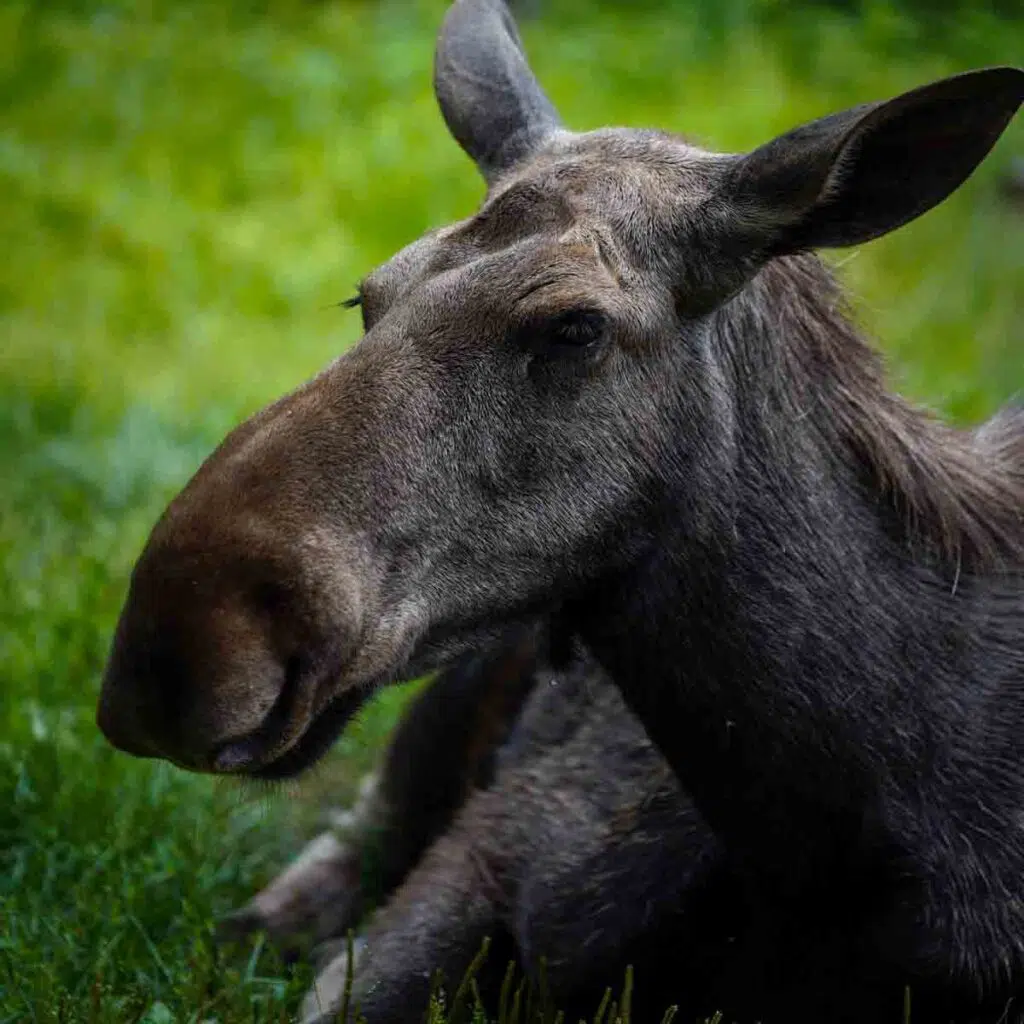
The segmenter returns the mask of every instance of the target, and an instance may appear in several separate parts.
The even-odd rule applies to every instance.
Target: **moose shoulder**
[[[808,124],[744,155],[713,155],[665,133],[616,129],[568,132],[529,69],[509,13],[500,0],[458,0],[448,12],[436,50],[436,92],[448,127],[488,180],[488,196],[477,214],[414,242],[363,282],[364,339],[317,377],[234,430],[165,512],[138,562],[112,647],[98,723],[115,746],[191,768],[277,778],[301,771],[324,751],[369,690],[439,665],[517,621],[555,610],[598,656],[756,892],[798,914],[821,906],[914,981],[998,999],[1022,983],[1024,964],[1024,417],[1007,410],[977,431],[954,431],[887,391],[877,358],[845,317],[838,287],[809,249],[859,244],[898,227],[943,201],[985,157],[1024,99],[1024,72],[1010,67],[973,71]]]

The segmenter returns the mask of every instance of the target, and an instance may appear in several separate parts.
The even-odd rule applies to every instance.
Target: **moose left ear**
[[[856,245],[888,233],[928,211],[954,192],[985,158],[1024,100],[1024,69],[997,67],[963,73],[916,89],[888,101],[858,107],[814,121],[785,134],[732,163],[725,193],[735,205],[743,230],[763,239],[768,253],[779,254],[807,249]]]
[[[489,184],[529,153],[560,126],[560,118],[528,65],[514,20],[504,0],[455,0],[445,17],[437,39],[434,76],[435,92],[446,124],[465,152],[472,158]]]

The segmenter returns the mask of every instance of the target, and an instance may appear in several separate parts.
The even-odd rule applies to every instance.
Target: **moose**
[[[864,244],[931,210],[962,184],[986,156],[1024,101],[1024,70],[1007,66],[970,71],[803,125],[745,154],[715,154],[666,132],[608,128],[578,135],[565,128],[529,67],[509,11],[501,0],[455,0],[438,35],[434,86],[445,123],[488,184],[480,210],[412,243],[364,279],[357,297],[366,330],[360,342],[313,379],[234,429],[157,522],[134,570],[104,676],[97,723],[115,747],[195,770],[278,780],[302,772],[325,752],[370,690],[425,673],[496,641],[502,631],[549,615],[562,635],[577,638],[606,672],[707,823],[742,890],[753,922],[734,946],[722,1007],[738,1019],[799,1020],[802,990],[775,984],[785,950],[793,978],[819,979],[843,969],[867,991],[896,977],[914,992],[915,1020],[1001,1020],[1016,1013],[1024,984],[1024,779],[1019,760],[1024,715],[1024,413],[1009,407],[975,429],[954,429],[889,390],[878,356],[847,316],[842,290],[814,251]],[[826,1019],[875,1021],[846,991]]]
[[[496,647],[459,658],[412,701],[394,732],[377,770],[367,777],[355,804],[245,907],[221,921],[222,934],[230,938],[262,928],[290,956],[311,938],[320,972],[302,1007],[304,1023],[335,1020],[351,970],[350,1002],[370,1021],[410,1021],[423,1017],[435,972],[443,974],[449,999],[489,939],[491,945],[475,980],[486,1008],[498,1008],[506,961],[511,961],[571,1019],[592,1018],[606,990],[622,984],[627,965],[637,969],[632,1008],[637,1019],[659,1019],[673,1003],[689,1022],[705,1011],[716,963],[725,960],[730,939],[743,927],[740,889],[703,869],[716,859],[716,840],[612,684],[582,651],[557,671],[546,657],[544,628],[512,630]],[[384,903],[356,944],[353,964],[345,937],[376,898]],[[681,957],[687,981],[679,991]]]

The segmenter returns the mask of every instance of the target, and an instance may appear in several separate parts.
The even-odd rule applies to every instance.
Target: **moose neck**
[[[973,435],[941,428],[885,390],[876,357],[837,310],[838,290],[816,258],[800,257],[775,262],[706,325],[733,395],[730,456],[696,532],[690,515],[666,516],[652,554],[625,579],[610,581],[581,614],[582,631],[709,820],[736,850],[782,845],[793,871],[847,856],[863,858],[864,843],[888,843],[886,820],[907,781],[926,777],[961,723],[959,694],[979,689],[978,639],[963,625],[979,602],[995,601],[990,585],[1005,595],[1014,583],[991,583],[981,569],[986,552],[1022,539],[1010,478],[987,472]],[[693,480],[673,480],[675,509],[692,505]],[[1017,634],[1006,616],[986,616],[1003,644]],[[986,684],[998,685],[1000,668],[985,663]],[[1019,657],[1002,675],[1021,673]]]

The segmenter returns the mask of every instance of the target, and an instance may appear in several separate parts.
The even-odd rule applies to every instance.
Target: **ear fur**
[[[913,90],[888,101],[861,106],[817,120],[786,133],[735,162],[727,179],[727,194],[755,235],[763,232],[767,249],[773,253],[855,245],[888,233],[928,211],[954,192],[986,157],[1024,100],[1024,70],[1011,67],[995,67],[958,74]]]
[[[560,126],[558,115],[528,65],[514,20],[503,0],[455,0],[448,12],[440,30],[435,54],[434,89],[448,129],[490,183],[529,153],[541,140]]]

